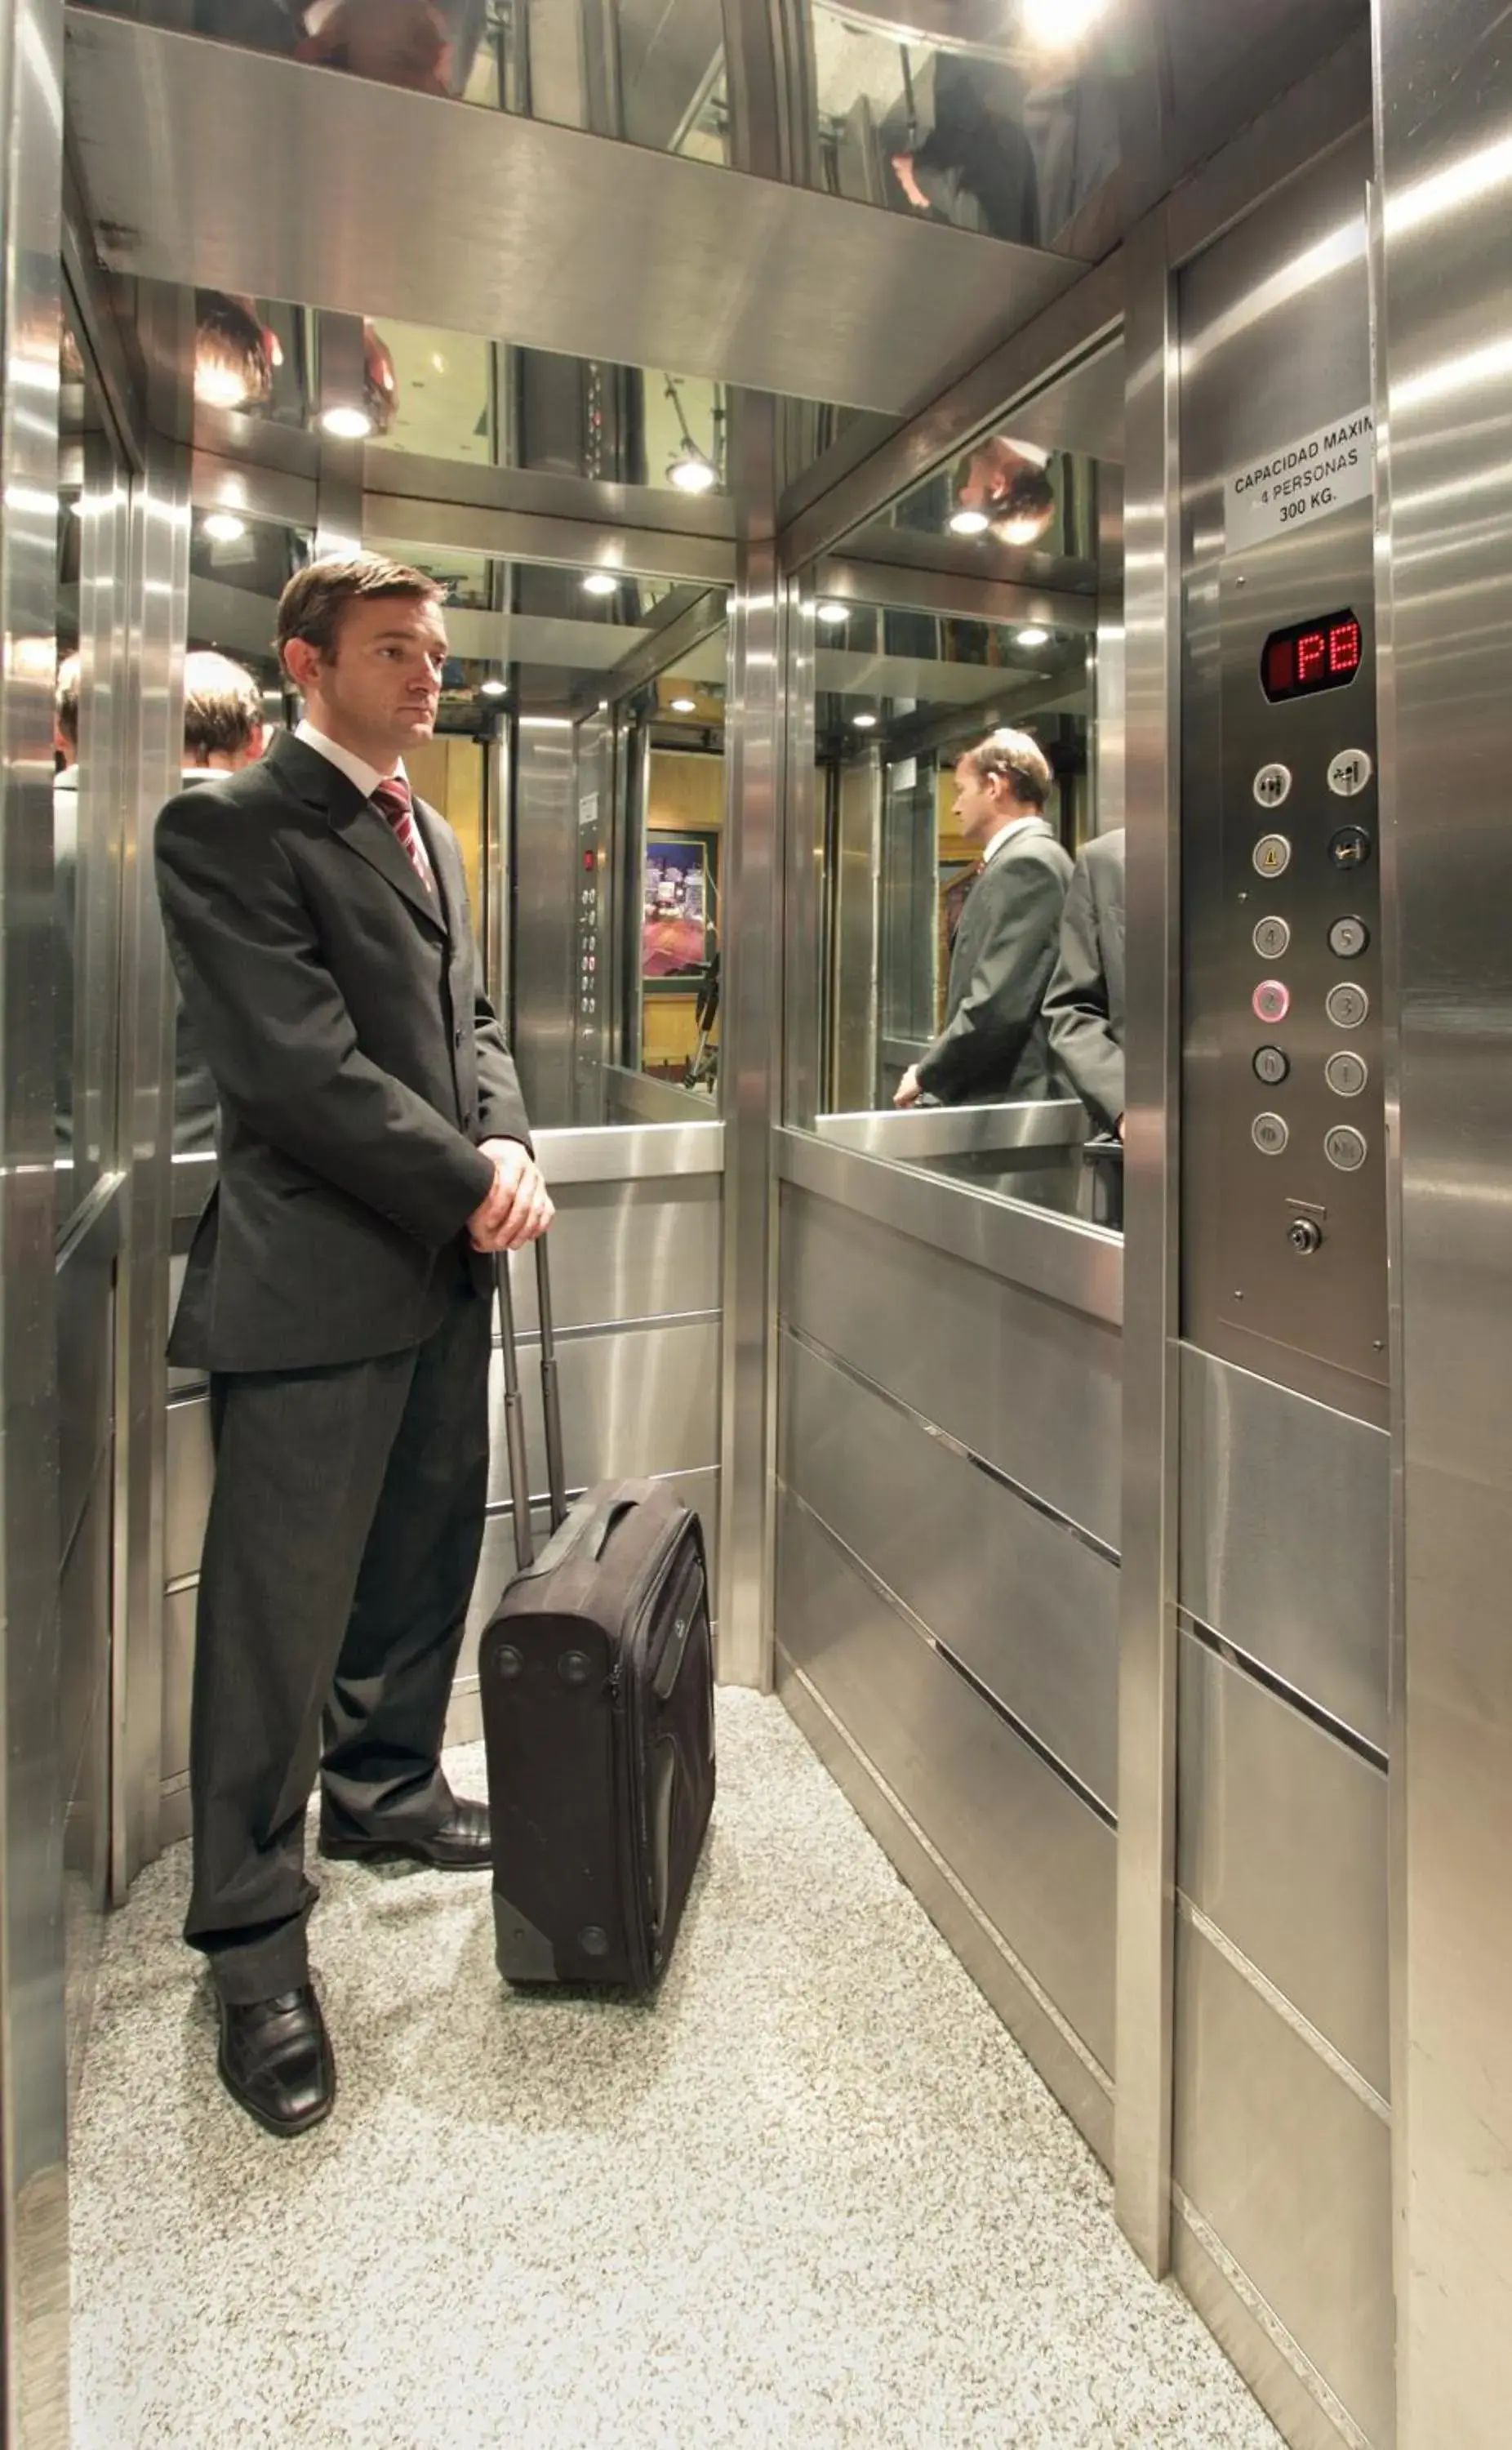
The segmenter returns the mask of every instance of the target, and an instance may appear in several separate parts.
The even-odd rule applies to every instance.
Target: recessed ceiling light
[[[212,364],[196,365],[193,381],[193,392],[196,399],[208,406],[233,410],[241,408],[248,398],[246,382],[242,376],[232,370]]]
[[[816,618],[827,627],[837,627],[844,624],[849,619],[849,606],[837,601],[823,601],[816,606]]]
[[[950,532],[960,536],[974,537],[986,533],[990,525],[990,521],[986,514],[980,511],[963,509],[956,512],[949,520]]]
[[[878,720],[877,714],[870,712],[859,712],[852,719],[854,727],[864,729],[869,729],[876,727]]]
[[[241,541],[247,533],[245,521],[235,514],[224,510],[216,510],[206,515],[202,523],[203,533],[213,541],[227,544]]]
[[[323,430],[334,438],[354,440],[365,439],[372,432],[372,421],[366,411],[354,405],[338,405],[323,412],[320,420]]]
[[[486,696],[497,698],[507,694],[508,684],[500,678],[491,677],[480,683],[480,693]]]
[[[1050,632],[1042,626],[1029,625],[1017,632],[1017,643],[1024,649],[1036,649],[1043,646],[1049,642]]]
[[[608,571],[593,571],[584,576],[582,583],[583,591],[593,596],[608,596],[614,593],[618,584],[616,576]]]
[[[1101,15],[1107,0],[1022,0],[1021,29],[1028,39],[1048,49],[1064,49],[1076,42]]]
[[[676,713],[685,715],[696,712],[696,701],[692,698],[685,695],[676,697],[670,701],[670,710]]]
[[[712,489],[717,483],[717,473],[708,457],[689,442],[685,442],[667,469],[668,479],[676,488],[691,495],[700,495]]]

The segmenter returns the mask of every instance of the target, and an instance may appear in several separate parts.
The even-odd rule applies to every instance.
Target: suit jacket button
[[[454,1034],[454,1045],[459,1049],[463,1042],[464,1032],[458,1027]]]

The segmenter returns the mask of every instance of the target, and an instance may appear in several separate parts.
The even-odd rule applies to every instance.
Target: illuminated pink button
[[[1261,982],[1254,991],[1251,1001],[1253,1013],[1264,1024],[1274,1025],[1285,1020],[1289,1010],[1290,997],[1289,988],[1281,981],[1268,980]]]

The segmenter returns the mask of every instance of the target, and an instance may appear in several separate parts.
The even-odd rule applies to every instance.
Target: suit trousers
[[[323,1825],[340,1835],[408,1838],[431,1833],[447,1818],[453,1800],[438,1762],[444,1722],[479,1555],[487,1494],[491,1309],[460,1273],[443,1322],[421,1346],[380,1358],[332,1368],[211,1377],[217,1465],[200,1582],[190,1755],[194,1880],[184,1938],[207,1954],[223,1997],[243,2003],[280,1994],[307,1979],[306,1917],[319,1894],[304,1873],[305,1809],[320,1770]]]

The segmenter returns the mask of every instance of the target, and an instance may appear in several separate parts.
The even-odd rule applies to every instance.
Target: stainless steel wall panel
[[[557,1348],[558,1378],[564,1422],[565,1466],[570,1488],[582,1488],[600,1479],[705,1468],[717,1459],[719,1339],[716,1320],[672,1323],[565,1341]],[[537,1494],[546,1490],[539,1385],[529,1349],[522,1355],[526,1421]],[[507,1458],[503,1438],[502,1369],[495,1354],[491,1382],[493,1434],[490,1500],[500,1503],[507,1495]]]
[[[1383,2096],[1389,2096],[1386,1896],[1386,1783],[1384,1772],[1188,1634],[1181,1642],[1178,1882],[1182,1891]]]
[[[857,1213],[784,1186],[781,1312],[794,1326],[947,1430],[1044,1502],[1116,1548],[1119,1537],[1120,1398],[1118,1335],[1093,1319],[924,1246]]]
[[[779,1507],[778,1601],[782,1645],[892,1789],[1097,2062],[1107,2069],[1113,2049],[1113,1942],[1115,1840],[1111,1831],[898,1615],[787,1491]]]
[[[118,1229],[115,1193],[110,1191],[87,1232],[68,1246],[55,1275],[58,1412],[59,1530],[61,1548],[67,1550],[111,1433],[114,1353],[113,1282]]]
[[[1183,2194],[1211,2226],[1273,2315],[1341,2401],[1373,2450],[1387,2450],[1393,2437],[1390,2130],[1207,1940],[1184,1921],[1178,1925],[1175,2176]]]
[[[572,1118],[575,861],[576,734],[572,729],[544,729],[527,725],[517,730],[514,768],[513,848],[514,910],[512,948],[513,1048],[529,1114],[535,1127],[568,1124]]]
[[[69,10],[69,96],[84,179],[112,267],[146,278],[275,298],[302,294],[337,311],[432,323],[569,355],[671,368],[763,391],[907,414],[1076,279],[1077,266],[1042,252],[583,133],[453,106],[383,85],[308,73],[293,63],[82,10]],[[646,247],[651,229],[677,231],[677,245]],[[234,215],[214,208],[227,189],[239,199]],[[287,165],[301,165],[298,204]],[[251,132],[278,127],[275,148]]]
[[[1048,1749],[1112,1811],[1116,1801],[1117,1569],[945,1445],[926,1428],[788,1334],[780,1343],[780,1468],[783,1478]]]
[[[557,1332],[616,1322],[717,1310],[720,1298],[721,1183],[716,1176],[552,1186],[558,1212],[551,1231],[552,1309]],[[529,1259],[515,1262],[512,1277],[517,1332],[523,1335],[537,1329],[535,1271]],[[550,1155],[542,1153],[548,1182],[552,1182]]]
[[[1127,1323],[1122,1425],[1123,1561],[1120,1605],[1117,2104],[1115,2122],[1115,2203],[1120,2222],[1149,2269],[1162,2277],[1169,2255],[1176,1716],[1175,1509],[1178,1404],[1179,975],[1180,895],[1177,555],[1179,341],[1166,229],[1159,216],[1132,235],[1127,251],[1125,543],[1126,924],[1130,941],[1125,1185]]]
[[[198,1572],[215,1472],[208,1395],[170,1404],[166,1410],[165,1524],[163,1552],[165,1588]]]
[[[1481,0],[1375,0],[1382,245],[1376,311],[1383,417],[1383,818],[1390,860],[1385,881],[1400,984],[1399,1128],[1394,1305],[1397,1589],[1393,1942],[1398,2057],[1402,2450],[1487,2450],[1505,2440],[1512,2399],[1512,1648],[1506,1637],[1512,1582],[1512,1253],[1507,1233],[1512,1141],[1507,1063],[1512,1001],[1506,922],[1512,880],[1506,789],[1512,753],[1507,643],[1512,622],[1506,501],[1512,384],[1507,250],[1512,80],[1505,10]]]
[[[1112,2165],[1113,2107],[1110,2082],[1055,2011],[938,1848],[804,1674],[779,1644],[776,1653],[777,1688],[783,1703],[957,1955],[1104,2166]]]
[[[0,7],[0,224],[5,256],[0,302],[0,976],[5,1063],[0,1082],[0,2399],[8,2441],[59,2450],[68,2435],[67,2098],[63,1857],[65,1790],[59,1753],[59,1612],[54,1315],[53,824],[50,743],[57,601],[59,263],[62,152],[59,12],[46,0],[6,0]]]
[[[746,397],[733,402],[728,465],[742,515],[737,587],[729,608],[721,931],[720,1085],[727,1127],[720,1351],[721,1573],[717,1590],[720,1672],[728,1680],[765,1688],[771,1679],[777,1227],[773,1124],[781,1109],[783,1051],[784,785],[787,755],[785,691],[789,598],[775,550],[776,428],[774,400]]]
[[[1177,2203],[1173,2231],[1172,2270],[1181,2288],[1240,2372],[1291,2450],[1361,2450],[1359,2432],[1315,2375],[1303,2379],[1301,2352],[1280,2335],[1280,2327],[1208,2225],[1188,2207]]]
[[[198,1588],[195,1582],[165,1594],[163,1613],[164,1700],[161,1773],[164,1789],[168,1791],[186,1780],[188,1770],[192,1686]],[[165,1843],[171,1842],[165,1831]]]
[[[1384,1432],[1187,1346],[1182,1351],[1180,1601],[1187,1611],[1384,1752],[1387,1742],[1389,1440]]]

